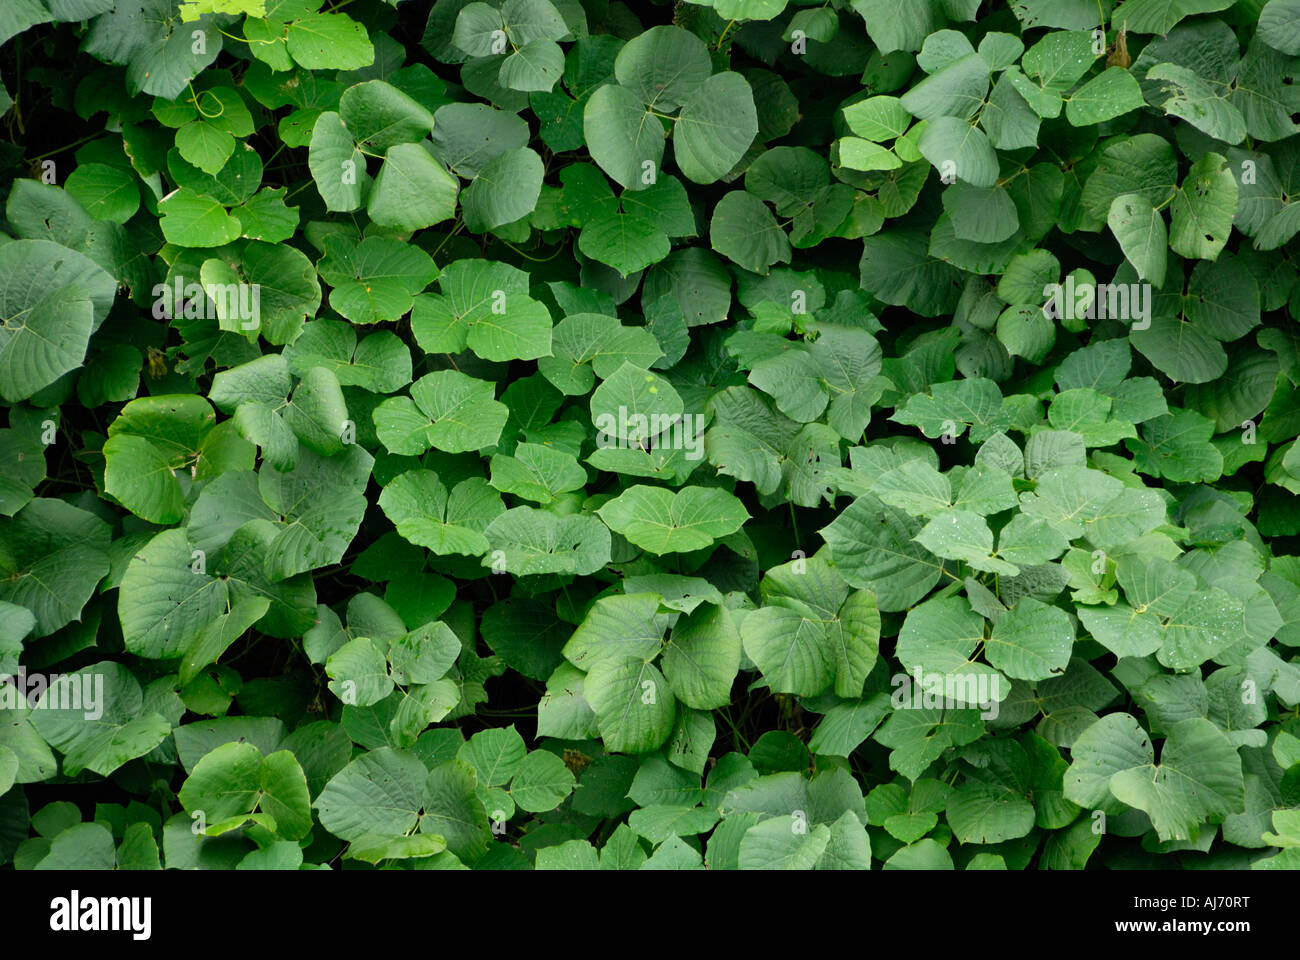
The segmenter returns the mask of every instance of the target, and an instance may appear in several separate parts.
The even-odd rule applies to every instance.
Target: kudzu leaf
[[[430,373],[411,385],[411,398],[399,397],[386,400],[376,408],[374,416],[379,438],[390,451],[397,453],[418,453],[432,447],[452,454],[494,445],[508,416],[508,408],[494,399],[492,385],[454,370]]]
[[[944,175],[953,176],[974,186],[990,188],[997,183],[998,165],[995,153],[984,133],[961,118],[952,116],[940,116],[931,120],[918,140],[918,148],[928,161]]]
[[[671,733],[677,704],[671,688],[658,669],[651,664],[635,660],[609,658],[594,664],[584,679],[583,693],[594,712],[601,737],[608,749],[616,752],[640,754],[652,752],[664,743]]]
[[[749,515],[737,498],[723,490],[713,488],[687,487],[675,494],[663,488],[638,485],[632,487],[597,511],[608,526],[634,543],[655,554],[686,552],[703,548],[738,529]]]
[[[1167,233],[1163,217],[1143,195],[1131,193],[1115,197],[1111,204],[1108,216],[1108,224],[1125,255],[1140,277],[1157,286],[1163,286],[1168,248]]]
[[[433,225],[454,217],[459,184],[422,145],[400,142],[390,147],[370,191],[367,212],[375,223],[409,232]]]
[[[494,455],[491,462],[491,484],[499,490],[541,504],[553,502],[559,494],[582,488],[588,476],[572,455],[538,444],[520,443],[511,456]]]
[[[538,573],[569,573],[583,575],[592,573],[604,566],[610,558],[610,540],[608,528],[594,517],[579,515],[560,516],[549,512],[521,506],[509,509],[492,520],[482,532],[492,549],[483,564],[501,563],[507,571],[520,576]]]
[[[640,217],[620,213],[593,221],[585,225],[579,237],[579,249],[586,255],[617,270],[624,277],[642,270],[667,256],[670,246],[668,237],[652,223]]]
[[[758,132],[758,121],[749,84],[739,73],[725,72],[712,76],[690,94],[684,103],[673,133],[674,156],[685,177],[697,183],[711,183],[723,177],[736,165]]]
[[[63,754],[63,767],[72,776],[86,768],[105,777],[131,760],[148,753],[168,736],[172,725],[162,716],[146,708],[140,684],[123,665],[109,662],[93,665],[55,679],[37,702],[32,714],[32,725],[45,741]]]
[[[526,217],[536,206],[542,183],[543,169],[541,158],[530,148],[516,148],[497,155],[484,164],[461,198],[462,212],[467,227],[474,232],[482,232],[500,227]]]
[[[787,237],[763,202],[745,191],[731,191],[715,207],[710,228],[710,240],[712,248],[745,269],[766,275],[773,264],[790,262],[790,245]]]
[[[306,13],[297,17],[289,24],[286,39],[287,51],[299,65],[309,70],[324,70],[328,69],[355,70],[373,63],[375,52],[364,27],[345,14],[333,13]]]
[[[641,99],[627,88],[614,84],[608,84],[598,89],[588,100],[583,113],[585,138],[592,157],[602,170],[626,189],[636,190],[648,185],[657,177],[664,151],[665,131],[659,119],[649,112]]]
[[[1213,260],[1223,248],[1230,232],[1237,204],[1238,189],[1236,181],[1222,156],[1208,152],[1192,166],[1172,201],[1169,247],[1181,256]]]
[[[1111,66],[1085,83],[1080,88],[1070,95],[1066,105],[1066,116],[1070,123],[1076,126],[1085,126],[1111,120],[1144,105],[1144,100],[1138,82],[1128,70],[1119,66]]]
[[[309,146],[309,166],[318,191],[325,202],[326,209],[344,212],[358,209],[371,186],[371,179],[367,171],[365,157],[358,148],[352,134],[344,124],[339,112],[327,111],[317,117]]]
[[[339,101],[339,116],[352,139],[359,145],[363,145],[373,152],[380,154],[399,143],[418,143],[435,128],[434,115],[415,99],[400,89],[382,80],[370,80],[352,86],[344,91]]]

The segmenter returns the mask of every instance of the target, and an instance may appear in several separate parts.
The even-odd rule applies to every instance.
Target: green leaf
[[[507,727],[485,730],[473,735],[458,752],[456,757],[473,770],[478,784],[485,787],[502,785],[509,781],[519,769],[525,757],[526,747],[522,739],[512,725]]]
[[[109,533],[103,521],[94,515],[58,500],[35,497],[11,518],[0,518],[0,569],[4,575],[0,583],[0,600],[27,608],[36,619],[35,636],[46,636],[77,619],[100,581],[108,572]]]
[[[1177,410],[1145,422],[1140,429],[1141,439],[1126,440],[1125,444],[1134,455],[1138,468],[1147,473],[1182,482],[1199,480],[1210,481],[1217,479],[1223,471],[1222,455],[1208,442],[1214,430],[1212,421],[1191,410]]]
[[[163,198],[158,205],[162,215],[161,228],[167,241],[181,246],[205,248],[223,246],[241,236],[242,228],[238,219],[230,215],[217,200],[196,193],[187,188],[182,188]]]
[[[344,14],[332,13],[305,13],[295,18],[289,25],[286,41],[288,52],[299,65],[309,70],[356,70],[371,64],[375,56],[374,49],[363,26]]]
[[[659,613],[660,596],[646,592],[602,597],[595,602],[563,648],[563,656],[576,666],[586,669],[599,660],[631,658],[652,659],[661,647],[665,621]]]
[[[936,438],[959,435],[966,427],[990,427],[997,423],[1002,407],[1002,396],[995,383],[985,378],[974,378],[933,384],[929,393],[914,394],[903,409],[896,412],[891,419],[920,428],[927,437]]]
[[[727,608],[713,605],[703,605],[680,619],[673,629],[663,655],[663,671],[677,697],[689,707],[702,710],[720,708],[730,702],[730,691],[739,669],[742,646],[741,637]]]
[[[1021,76],[1008,71],[995,83],[980,117],[980,123],[987,133],[991,144],[997,149],[1006,150],[1037,146],[1041,117],[1012,77]]]
[[[502,62],[498,78],[502,86],[512,90],[531,91],[550,91],[563,73],[564,67],[564,54],[560,47],[549,39],[542,38],[525,43],[512,53]]]
[[[520,809],[530,812],[547,812],[555,809],[570,795],[575,785],[575,779],[560,757],[544,750],[534,750],[525,757],[511,780],[510,795]]]
[[[433,225],[455,217],[459,182],[420,144],[400,143],[389,148],[369,195],[367,212],[375,223],[409,232]]]
[[[132,95],[142,93],[170,100],[177,98],[193,78],[216,59],[222,48],[222,34],[214,17],[204,17],[188,25],[176,16],[176,5],[168,0],[146,0],[129,8],[113,6],[96,17],[86,37],[85,51],[109,62],[126,66],[127,87]],[[81,17],[74,13],[70,19],[80,19],[89,13],[102,11],[82,8]]]
[[[1213,138],[1229,144],[1239,144],[1246,136],[1246,123],[1238,109],[1234,106],[1210,84],[1188,68],[1170,63],[1160,63],[1148,70],[1146,80],[1151,81],[1166,81],[1157,100],[1166,113],[1183,118]]]
[[[1270,0],[1261,11],[1257,28],[1258,35],[1270,46],[1288,55],[1300,55],[1300,6],[1293,0]]]
[[[171,733],[171,724],[166,718],[146,708],[140,685],[125,667],[117,663],[108,662],[93,665],[55,679],[37,702],[31,716],[32,725],[44,740],[63,754],[63,768],[71,777],[86,768],[105,777],[131,760],[149,753]]]
[[[225,131],[212,124],[201,121],[194,121],[180,128],[176,134],[176,147],[184,159],[208,173],[215,176],[222,168],[233,153],[235,146],[235,138]]]
[[[1007,190],[1001,187],[979,187],[963,181],[951,186],[943,191],[943,205],[952,222],[955,234],[961,239],[981,243],[996,243],[1008,239],[1020,228],[1019,217],[1015,204]]]
[[[94,219],[125,224],[139,208],[140,196],[138,188],[130,173],[118,167],[95,163],[80,164],[69,176],[64,187],[67,191]]]
[[[830,548],[836,567],[851,585],[873,590],[882,611],[905,610],[926,595],[940,578],[942,567],[914,538],[923,524],[870,496],[857,499],[821,532]]]
[[[749,377],[751,383],[774,398],[778,408],[793,420],[807,422],[818,419],[829,400],[827,389],[821,380],[819,364],[809,353],[802,350],[791,350],[755,363]]]
[[[78,823],[59,833],[50,843],[48,853],[34,865],[33,869],[62,871],[71,869],[112,870],[115,865],[115,855],[112,835],[106,827],[99,823]]]
[[[184,497],[179,483],[173,473],[173,467],[168,457],[143,437],[121,434],[110,438],[104,445],[105,467],[105,490],[138,516],[155,523],[172,524],[181,520],[184,514]]]
[[[459,176],[471,178],[477,175],[484,164],[493,157],[512,148],[526,146],[529,136],[527,124],[519,117],[501,110],[495,110],[485,104],[450,103],[435,111],[435,127],[432,139],[435,156],[450,170]]]
[[[647,369],[663,356],[663,352],[653,334],[642,328],[622,326],[616,318],[593,313],[577,313],[568,316],[554,327],[552,339],[553,356],[539,359],[538,369],[552,385],[568,395],[585,394],[591,390],[596,375],[608,379],[625,361],[633,366]]]
[[[528,296],[527,274],[506,264],[483,261],[460,260],[450,264],[439,279],[442,296],[426,295],[417,299],[412,317],[412,328],[420,345],[429,352],[458,352],[468,346],[485,359],[498,360],[540,358],[551,354],[551,316],[545,305]]]
[[[977,569],[1004,575],[1015,576],[1020,572],[1018,566],[993,558],[993,535],[984,518],[970,511],[955,509],[941,514],[930,520],[914,538],[919,543],[936,556],[962,561]]]
[[[998,164],[996,155],[986,136],[981,130],[956,116],[939,116],[929,121],[918,142],[918,148],[928,161],[944,176],[953,176],[976,187],[992,188],[998,181]]]
[[[261,795],[259,805],[261,810],[275,820],[277,835],[295,841],[300,840],[308,835],[313,825],[307,780],[302,768],[294,754],[288,750],[281,750],[270,754],[262,761],[259,783]]]
[[[308,163],[315,184],[328,210],[344,212],[359,209],[370,188],[371,180],[367,172],[365,158],[354,141],[352,132],[346,127],[339,113],[327,110],[316,119],[310,143]]]
[[[1212,260],[1217,258],[1229,236],[1237,205],[1238,189],[1237,182],[1223,157],[1208,152],[1191,167],[1174,197],[1171,208],[1170,248],[1180,256]]]
[[[852,170],[864,171],[897,169],[902,166],[902,161],[893,151],[861,138],[847,137],[837,141],[839,165]]]
[[[748,614],[741,622],[741,635],[746,655],[757,664],[767,683],[774,692],[791,693],[803,696],[814,696],[824,691],[833,680],[835,671],[834,656],[824,623],[808,606],[795,601],[783,606],[766,606]]]
[[[285,205],[286,187],[275,190],[264,188],[238,208],[237,213],[242,229],[242,236],[251,239],[277,243],[291,238],[298,223],[298,211]]]
[[[639,446],[671,429],[683,413],[683,400],[668,380],[624,360],[593,392],[590,403],[592,421],[601,434],[598,444],[614,445],[613,441],[622,441],[630,446]]]
[[[1111,66],[1085,83],[1068,98],[1066,105],[1066,117],[1073,126],[1086,126],[1114,119],[1145,104],[1138,82],[1128,70],[1120,66]]]
[[[991,665],[1013,679],[1042,680],[1064,671],[1070,660],[1074,638],[1074,629],[1064,611],[1027,597],[1022,599],[995,623],[986,646],[986,655]]]
[[[516,447],[513,456],[493,455],[491,462],[491,484],[497,489],[540,504],[552,503],[560,494],[583,488],[588,476],[572,455],[538,444],[522,443]]]
[[[331,655],[325,663],[326,674],[331,678],[330,689],[345,704],[361,707],[371,706],[388,696],[394,690],[394,683],[389,675],[386,657],[373,640],[368,637],[362,636],[349,641]]]
[[[689,100],[712,73],[708,50],[704,42],[686,30],[673,26],[656,26],[635,37],[620,50],[614,64],[614,73],[619,84],[637,96],[641,102],[670,112]]]
[[[790,243],[784,232],[762,201],[745,191],[736,190],[725,195],[716,205],[710,227],[710,242],[713,249],[743,268],[766,276],[773,264],[790,262]]]
[[[748,82],[739,73],[725,72],[712,76],[689,94],[683,105],[673,134],[674,156],[679,167],[687,178],[697,183],[708,184],[723,178],[739,161],[758,132],[757,114]]]
[[[113,298],[113,280],[86,257],[46,240],[23,240],[5,244],[0,251],[0,265],[6,278],[0,289],[0,397],[10,402],[26,399],[82,363],[91,333],[102,321]]]
[[[127,649],[137,655],[155,659],[179,657],[227,607],[228,587],[225,581],[206,573],[191,549],[182,529],[172,529],[157,534],[133,556],[122,577],[119,591],[118,612]]]
[[[749,516],[741,502],[733,495],[716,488],[686,487],[675,494],[661,487],[635,485],[596,511],[609,527],[644,549],[658,555],[702,549],[738,529]]]
[[[660,120],[648,111],[644,103],[636,94],[619,85],[609,84],[598,88],[588,100],[583,115],[585,139],[592,158],[604,172],[626,189],[639,189],[652,183],[658,175],[664,151],[665,132]]]
[[[676,709],[676,701],[671,688],[658,669],[649,663],[633,659],[607,658],[593,664],[584,681],[582,692],[595,713],[602,740],[607,750],[623,753],[648,753],[660,747],[670,736]]]
[[[843,117],[850,130],[858,136],[880,143],[897,138],[903,134],[911,123],[911,118],[897,97],[890,96],[879,96],[868,98],[843,108]]]
[[[976,53],[971,53],[948,64],[910,88],[900,99],[902,107],[921,120],[931,120],[944,116],[968,119],[980,108],[989,89],[990,71],[986,61]]]
[[[340,385],[362,387],[373,392],[387,394],[399,390],[411,381],[411,360],[409,348],[392,332],[381,330],[359,338],[353,328],[345,322],[324,318],[306,323],[301,334],[283,353],[293,372],[301,378],[314,368],[323,368],[332,372]]]
[[[1139,134],[1130,138],[1118,140],[1104,149],[1095,169],[1087,180],[1080,201],[1089,214],[1095,218],[1105,218],[1117,196],[1132,193],[1140,194],[1154,207],[1166,206],[1176,189],[1177,167],[1174,152],[1167,140],[1148,134]]]
[[[1076,81],[1086,74],[1097,54],[1094,50],[1092,36],[1088,31],[1079,30],[1075,31],[1052,31],[1027,50],[1022,59],[1022,65],[1025,75],[1034,80],[1042,89],[1062,91],[1069,89]]]
[[[612,267],[624,277],[634,274],[665,258],[671,249],[668,237],[654,224],[640,217],[621,213],[597,219],[586,224],[579,235],[578,246],[584,255]]]
[[[389,653],[389,660],[392,666],[391,674],[397,683],[432,684],[441,679],[453,665],[463,650],[461,641],[446,624],[439,622],[428,623],[393,640]]]
[[[14,783],[19,769],[19,758],[8,746],[0,746],[0,785],[6,793]]]
[[[748,829],[740,842],[739,867],[743,870],[810,870],[817,864],[826,850],[831,838],[831,829],[822,823],[809,830],[806,822],[790,815],[767,818]]]
[[[1149,200],[1140,194],[1130,193],[1115,197],[1111,204],[1108,216],[1108,224],[1126,257],[1133,266],[1139,278],[1146,280],[1158,287],[1163,285],[1168,251],[1167,233],[1163,216],[1153,208]]]
[[[373,843],[372,837],[398,838],[411,835],[422,822],[419,814],[424,807],[424,789],[429,773],[417,756],[382,746],[360,755],[332,777],[315,801],[321,824],[328,831],[343,840],[362,841],[367,847]]]
[[[812,345],[811,354],[819,365],[822,378],[829,392],[830,400],[827,416],[827,424],[843,437],[852,441],[860,437],[870,421],[871,408],[878,397],[871,384],[881,370],[881,349],[877,339],[864,331],[828,324],[817,326],[817,338]]]
[[[1132,9],[1125,14],[1130,17],[1127,28],[1136,33],[1167,34],[1174,25],[1187,16],[1225,9],[1233,4],[1229,0],[1134,0],[1130,5]]]
[[[264,597],[249,597],[236,602],[230,610],[209,625],[191,647],[187,649],[179,671],[179,677],[182,684],[188,684],[206,667],[217,661],[226,650],[268,612],[271,601]]]
[[[428,374],[411,385],[411,398],[401,397],[387,399],[377,407],[374,414],[376,429],[382,443],[393,453],[419,454],[431,447],[451,453],[475,450],[496,444],[507,418],[509,410],[493,398],[494,390],[491,383],[473,378],[453,369]]]
[[[412,859],[432,857],[446,850],[446,842],[441,836],[430,834],[422,834],[413,836],[393,837],[362,836],[351,842],[344,856],[347,859],[354,859],[373,864],[390,859]]]
[[[984,639],[984,621],[962,597],[927,600],[909,612],[900,632],[897,651],[900,662],[917,678],[922,690],[912,693],[914,705],[924,695],[927,678],[942,675],[942,692],[947,701],[972,706],[985,706],[987,700],[996,701],[1004,697],[1009,685],[1001,674],[972,657]]]
[[[1188,839],[1206,818],[1240,812],[1245,804],[1240,758],[1223,733],[1207,720],[1195,718],[1182,721],[1171,728],[1162,750],[1159,764],[1155,763],[1148,746],[1144,763],[1119,770],[1111,775],[1108,782],[1110,791],[1117,799],[1147,813],[1161,840]]]
[[[535,209],[540,192],[544,170],[541,158],[531,149],[519,148],[501,153],[485,163],[461,199],[466,227],[475,232],[484,232],[524,218]]]
[[[393,146],[402,143],[418,143],[435,128],[434,114],[405,92],[382,80],[371,80],[353,85],[344,91],[339,101],[338,114],[351,138],[357,143],[376,153],[383,153]]]
[[[562,516],[528,507],[515,507],[504,512],[491,521],[483,532],[492,550],[484,561],[485,566],[501,565],[506,571],[519,576],[538,573],[567,573],[583,575],[594,573],[606,564],[610,557],[609,531],[597,518],[579,515]]]

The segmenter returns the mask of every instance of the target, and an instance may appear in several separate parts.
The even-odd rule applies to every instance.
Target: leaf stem
[[[458,216],[455,226],[430,254],[431,258],[436,258],[437,255],[445,245],[448,242],[464,227],[464,221]]]
[[[724,29],[714,50],[720,51],[722,49],[722,45],[731,29],[737,21],[736,19],[731,19]]]
[[[25,162],[33,163],[46,158],[75,148],[90,141],[98,138],[104,131],[97,131],[61,147],[53,149],[28,160]]]

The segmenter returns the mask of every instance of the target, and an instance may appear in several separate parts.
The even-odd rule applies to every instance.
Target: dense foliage
[[[1300,247],[1300,0],[712,0],[669,4],[596,0],[6,0],[0,7],[1,145],[0,324],[0,698],[0,861],[16,868],[1028,868],[1300,866]]]

